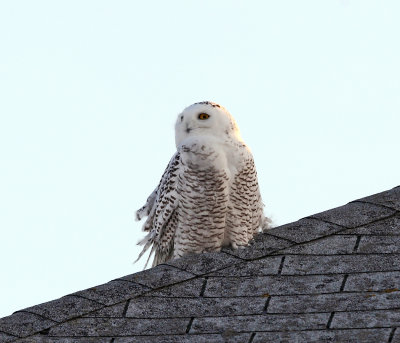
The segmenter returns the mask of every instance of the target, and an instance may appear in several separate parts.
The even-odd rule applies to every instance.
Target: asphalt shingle
[[[286,294],[308,294],[329,293],[339,291],[344,279],[344,275],[311,275],[297,276],[278,275],[274,276],[246,277],[211,277],[208,279],[204,294],[207,297],[257,296],[279,295]]]
[[[0,330],[5,334],[12,335],[18,337],[23,337],[28,335],[33,332],[38,332],[47,328],[57,323],[53,321],[32,313],[22,312],[17,312],[10,316],[5,317],[0,320]],[[5,338],[9,341],[9,336]]]
[[[5,342],[3,343],[10,342],[16,339],[16,337],[5,333],[0,332],[0,342]]]
[[[375,293],[371,292],[353,293],[335,293],[331,294],[280,296],[278,297],[272,296],[268,308],[268,313],[296,313],[319,312],[331,312],[355,310],[391,309],[395,309],[400,308],[400,291],[396,291],[389,293]]]
[[[91,300],[75,296],[69,295],[59,299],[38,305],[25,309],[27,312],[34,313],[57,322],[59,323],[72,318],[78,317],[88,312],[93,311],[104,306],[98,302]]]
[[[99,310],[87,313],[84,317],[102,317],[119,318],[123,317],[129,303],[129,301],[125,301],[121,303],[120,303],[110,306],[104,307]]]
[[[398,267],[399,271],[384,272],[366,273],[358,273],[349,275],[345,284],[344,291],[384,291],[396,290],[400,289],[400,266]]]
[[[180,298],[150,297],[133,299],[130,303],[125,317],[144,318],[168,318],[191,317],[199,317],[222,316],[226,315],[227,309],[229,309],[229,315],[237,315],[262,314],[266,303],[266,298],[260,297],[242,297],[220,298],[186,298],[183,300]]]
[[[400,330],[395,328],[394,328],[391,333],[393,334],[391,343],[400,343]],[[388,341],[389,343],[389,340]]]
[[[396,213],[395,210],[372,204],[359,202],[355,202],[330,210],[313,215],[312,218],[318,219],[339,225],[348,228],[352,228],[367,224],[373,221],[381,220],[390,216]]]
[[[362,201],[384,206],[400,211],[400,187],[396,187],[388,191],[386,191],[373,195],[360,199],[357,201]]]
[[[216,276],[254,276],[269,275],[278,274],[279,272],[282,261],[282,257],[273,256],[269,256],[262,259],[251,261],[251,263],[246,263],[244,262],[236,265],[221,269],[210,274]]]
[[[333,236],[324,237],[320,239],[315,241],[298,244],[296,246],[290,247],[279,252],[279,254],[297,254],[318,255],[322,253],[331,255],[336,254],[349,254],[353,252],[357,239],[357,235],[331,235]]]
[[[231,255],[227,254],[223,252],[212,252],[214,253],[200,254],[194,254],[186,256],[185,257],[169,261],[165,264],[173,266],[191,273],[193,274],[200,275],[220,269],[224,267],[231,266],[237,263],[241,263],[241,260]]]
[[[24,339],[18,340],[18,343],[110,343],[110,338],[106,337],[50,337],[42,335],[35,335]]]
[[[71,294],[81,297],[98,302],[105,305],[111,305],[122,300],[126,300],[142,294],[152,289],[151,288],[128,281],[119,280],[115,280],[105,284],[101,285]]]
[[[329,317],[329,313],[309,313],[305,314],[280,314],[237,316],[211,317],[195,318],[191,327],[191,333],[208,333],[223,332],[228,329],[236,332],[257,331],[287,331],[294,327],[299,330],[314,329],[321,329],[326,327]]]
[[[55,336],[90,337],[94,336],[99,337],[103,337],[139,335],[153,335],[176,334],[184,334],[190,321],[190,318],[150,319],[145,320],[133,318],[80,318],[63,323],[50,329],[49,336]]]
[[[274,228],[269,231],[274,235],[282,238],[289,239],[296,242],[296,243],[300,243],[309,241],[336,233],[344,229],[343,227],[338,225],[321,221],[311,217],[309,218],[305,218],[293,223],[288,224]]]
[[[151,296],[174,297],[184,298],[189,297],[196,297],[201,295],[202,288],[206,281],[206,278],[197,278],[189,280],[180,283],[175,284],[159,289],[155,290],[149,293],[143,296]]]
[[[373,310],[365,311],[353,311],[339,312],[335,313],[331,326],[333,328],[375,328],[373,327],[381,328],[400,327],[400,309],[389,310],[387,309],[371,311]]]
[[[386,219],[375,222],[369,223],[353,229],[345,230],[339,233],[340,234],[363,235],[381,235],[385,236],[396,235],[400,235],[400,213],[397,213],[391,216]]]
[[[398,236],[365,236],[361,237],[357,251],[359,253],[364,253],[368,254],[373,253],[389,254],[394,253],[400,253],[400,235]]]
[[[163,335],[163,337],[157,336],[136,336],[134,339],[125,337],[120,337],[115,339],[113,343],[176,343],[228,343],[239,343],[248,342],[250,338],[251,334],[249,333],[242,333],[240,334],[232,332],[227,332],[220,334],[202,334],[198,335],[194,334],[186,335]]]
[[[258,332],[255,336],[253,343],[279,342],[282,343],[290,343],[294,342],[299,343],[330,343],[334,342],[353,343],[370,343],[387,342],[390,335],[390,329],[358,329],[356,330],[321,330],[303,331],[281,332]]]
[[[137,273],[126,276],[117,280],[122,280],[129,281],[146,286],[152,288],[157,288],[173,284],[178,282],[185,281],[194,277],[196,275],[168,265],[162,264],[153,268]]]
[[[350,273],[365,272],[388,271],[397,270],[400,265],[400,254],[365,254],[361,255],[290,255],[286,257],[282,272],[283,275],[300,275],[313,274],[336,273]]]

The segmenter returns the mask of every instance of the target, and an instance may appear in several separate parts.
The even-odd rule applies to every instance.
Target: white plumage
[[[139,244],[145,244],[140,257],[152,245],[151,255],[155,253],[153,266],[189,253],[199,253],[207,251],[219,251],[221,247],[231,245],[234,249],[248,245],[254,234],[269,226],[270,220],[263,215],[263,204],[261,199],[253,157],[250,150],[242,140],[237,124],[228,111],[216,103],[206,101],[193,104],[178,115],[175,127],[175,138],[177,151],[170,161],[158,185],[148,198],[145,205],[136,212],[137,221],[148,215],[142,230],[149,232]]]

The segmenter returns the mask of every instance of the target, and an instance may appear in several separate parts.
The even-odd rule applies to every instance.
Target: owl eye
[[[210,117],[207,113],[201,113],[198,115],[198,119],[202,120],[206,120],[207,119]]]

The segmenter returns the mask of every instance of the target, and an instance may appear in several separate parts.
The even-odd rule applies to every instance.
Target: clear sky
[[[338,206],[355,199],[400,185],[399,133],[400,129],[400,2],[376,0],[254,1],[221,0],[117,1],[86,0],[42,1],[0,1],[0,267],[1,273],[0,316],[141,270],[145,261],[133,264],[140,250],[135,243],[142,237],[141,224],[134,221],[134,211],[142,205],[157,183],[175,149],[173,128],[176,116],[183,108],[196,101],[211,100],[224,105],[237,120],[244,139],[253,151],[267,215],[271,215],[277,225],[297,220],[308,215]]]

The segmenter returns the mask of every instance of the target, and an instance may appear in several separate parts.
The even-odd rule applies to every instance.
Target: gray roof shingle
[[[274,228],[258,236],[248,248],[235,251],[225,248],[223,252],[187,256],[139,273],[134,274],[45,303],[22,310],[0,320],[0,342],[86,343],[219,342],[400,342],[400,289],[400,186],[387,191],[354,201],[346,205],[305,218],[293,223]]]

